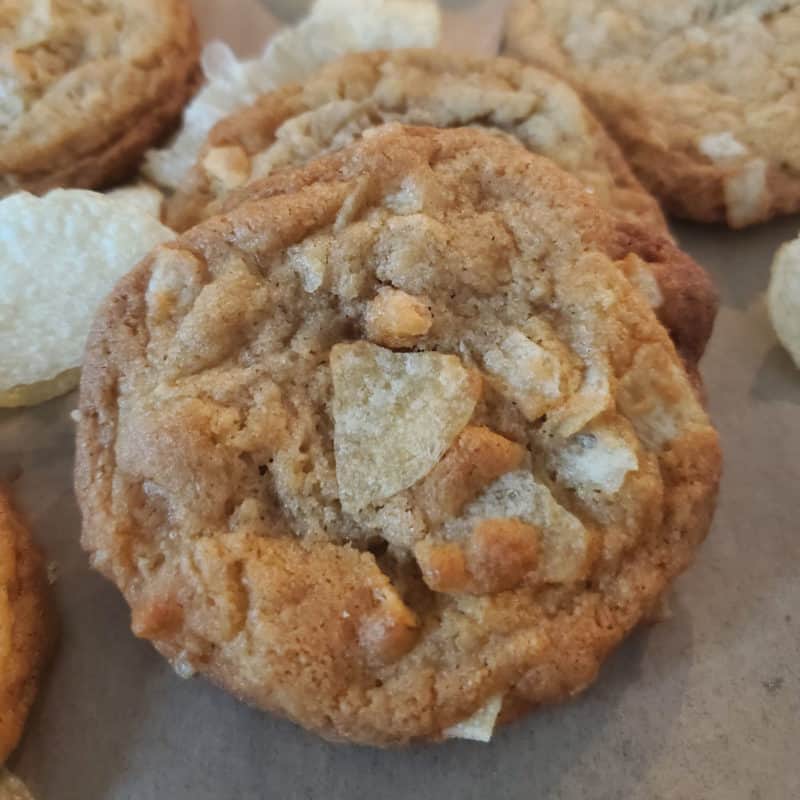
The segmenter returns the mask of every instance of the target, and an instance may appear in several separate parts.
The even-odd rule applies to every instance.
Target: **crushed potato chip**
[[[767,295],[769,314],[779,340],[792,357],[796,365],[800,368],[800,236],[793,241],[783,246],[778,252],[773,262],[771,279]]]
[[[226,44],[216,41],[206,46],[201,63],[208,82],[185,110],[182,129],[168,147],[148,152],[144,168],[145,174],[162,187],[175,190],[194,164],[209,131],[222,118],[254,101],[260,95],[292,82],[298,82],[323,65],[347,53],[381,49],[434,46],[439,40],[441,24],[439,8],[433,0],[317,0],[310,14],[296,26],[283,29],[269,41],[262,55],[256,59],[240,61]]]
[[[114,200],[125,202],[161,221],[164,196],[158,188],[144,180],[137,183],[111,190],[105,195]]]
[[[491,741],[494,731],[503,703],[503,695],[497,695],[492,698],[471,717],[446,729],[444,733],[447,738],[457,738],[487,743]]]
[[[457,357],[435,353],[397,353],[365,342],[334,346],[331,356],[334,389],[333,412],[335,428],[334,440],[337,478],[342,506],[349,513],[354,513],[410,487],[430,472],[470,420],[480,393],[480,380],[465,369]]]
[[[100,194],[79,190],[56,190],[41,198],[25,193],[13,194],[0,202],[0,405],[24,405],[43,401],[73,388],[82,358],[85,340],[96,309],[116,281],[156,245],[175,236],[155,219],[129,203],[112,200]]]

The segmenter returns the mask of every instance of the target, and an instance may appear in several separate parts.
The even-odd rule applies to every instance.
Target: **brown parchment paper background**
[[[800,796],[800,374],[777,344],[767,319],[763,297],[771,257],[779,243],[798,234],[800,220],[794,217],[739,234],[712,227],[676,225],[679,240],[717,279],[723,302],[717,326],[704,366],[713,416],[723,435],[727,470],[714,529],[692,570],[677,583],[670,622],[637,633],[609,660],[596,686],[571,704],[546,710],[498,732],[489,746],[460,741],[395,753],[327,744],[286,722],[247,708],[201,680],[181,681],[152,649],[129,634],[127,609],[116,590],[90,571],[78,544],[79,519],[71,488],[73,395],[27,411],[0,412],[0,474],[22,467],[15,493],[60,573],[55,589],[62,627],[61,646],[22,745],[10,764],[27,782],[38,800],[234,800],[256,798],[380,799],[536,800],[790,800]],[[309,4],[303,0],[266,0],[271,16],[254,0],[195,0],[204,33],[229,40],[242,54],[254,54],[278,24],[296,19]],[[446,0],[446,46],[491,54],[499,39],[503,3],[490,0]]]

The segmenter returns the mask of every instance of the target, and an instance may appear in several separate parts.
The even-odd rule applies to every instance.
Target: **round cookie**
[[[773,0],[740,0],[725,2],[686,0],[666,4],[634,2],[630,0],[580,0],[568,4],[556,0],[515,0],[509,12],[506,31],[507,52],[552,70],[574,84],[616,139],[637,174],[673,215],[704,222],[725,222],[735,229],[800,210],[800,90],[795,77],[800,65],[800,4]]]
[[[41,674],[53,643],[53,627],[47,596],[47,583],[41,554],[31,540],[29,532],[12,507],[8,490],[0,484],[0,766],[4,763],[19,741],[28,713],[36,695]]]
[[[174,127],[198,80],[199,39],[188,0],[53,0],[44,4],[33,0],[6,0],[0,9],[0,49],[4,55],[0,64],[0,196],[22,189],[40,194],[53,187],[97,188],[123,179],[135,171],[143,152]]]
[[[231,213],[213,218],[156,250],[118,284],[94,323],[82,376],[75,485],[83,517],[82,541],[95,567],[117,584],[131,606],[133,631],[153,643],[183,677],[199,672],[259,708],[281,713],[326,737],[380,745],[471,734],[528,707],[568,698],[591,684],[606,654],[651,611],[670,581],[687,566],[710,525],[720,468],[719,442],[668,335],[619,267],[618,224],[573,179],[550,162],[485,131],[385,126],[345,149],[266,179]]]
[[[166,206],[167,223],[179,231],[239,202],[249,191],[248,184],[280,167],[295,165],[349,143],[374,126],[395,121],[441,127],[476,126],[513,138],[532,151],[547,156],[582,180],[593,195],[627,224],[618,229],[637,241],[648,241],[645,269],[639,260],[628,264],[630,277],[643,288],[689,362],[698,360],[710,335],[716,310],[716,293],[707,275],[690,260],[676,258],[662,214],[656,202],[638,183],[617,148],[572,90],[549,74],[508,59],[476,59],[424,50],[402,50],[351,55],[331,64],[301,86],[296,85],[262,96],[254,105],[220,122],[212,131],[195,168]]]

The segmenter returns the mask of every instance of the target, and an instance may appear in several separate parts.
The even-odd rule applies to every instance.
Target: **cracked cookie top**
[[[662,200],[669,212],[700,221],[724,221],[736,228],[763,221],[775,215],[800,211],[800,139],[797,110],[800,99],[797,77],[800,66],[800,4],[795,0],[682,0],[666,4],[633,0],[580,0],[568,4],[556,0],[515,0],[509,12],[505,41],[509,53],[556,72],[577,87],[616,139],[644,183]]]
[[[388,126],[339,152],[255,184],[245,202],[157,249],[119,284],[100,313],[89,342],[82,382],[76,484],[84,521],[83,541],[95,567],[115,581],[131,605],[134,631],[154,644],[185,676],[198,671],[261,708],[277,711],[326,736],[382,745],[440,736],[489,707],[509,717],[527,706],[568,697],[590,683],[607,652],[649,611],[671,579],[688,564],[710,521],[719,470],[718,440],[669,336],[626,276],[612,218],[568,175],[549,162],[487,132]]]

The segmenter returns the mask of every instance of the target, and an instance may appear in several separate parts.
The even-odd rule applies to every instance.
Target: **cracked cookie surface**
[[[53,641],[53,625],[50,608],[46,596],[46,579],[42,555],[31,540],[29,532],[12,506],[9,491],[0,483],[0,766],[4,763],[19,741],[31,706],[35,698],[43,669]]]
[[[51,0],[45,3],[28,0],[5,0],[0,9],[0,196],[22,189],[39,193],[55,187],[98,188],[127,177],[135,168],[144,151],[174,126],[198,79],[199,40],[188,0]]]
[[[76,486],[83,517],[83,541],[94,566],[115,582],[131,605],[134,632],[152,641],[183,676],[198,672],[261,708],[276,711],[327,737],[381,745],[440,738],[502,710],[501,719],[537,704],[565,699],[590,684],[607,653],[651,610],[670,581],[687,566],[710,524],[719,472],[718,440],[669,336],[625,275],[617,225],[576,180],[541,158],[486,132],[389,126],[367,135],[356,145],[256,183],[246,201],[156,250],[118,285],[95,322],[82,377]]]
[[[688,0],[667,4],[626,0],[581,0],[567,4],[554,0],[515,0],[510,10],[506,30],[507,52],[553,71],[575,85],[607,127],[644,183],[661,199],[669,213],[704,222],[724,221],[736,229],[800,209],[800,90],[797,79],[800,68],[800,4],[794,0]]]

